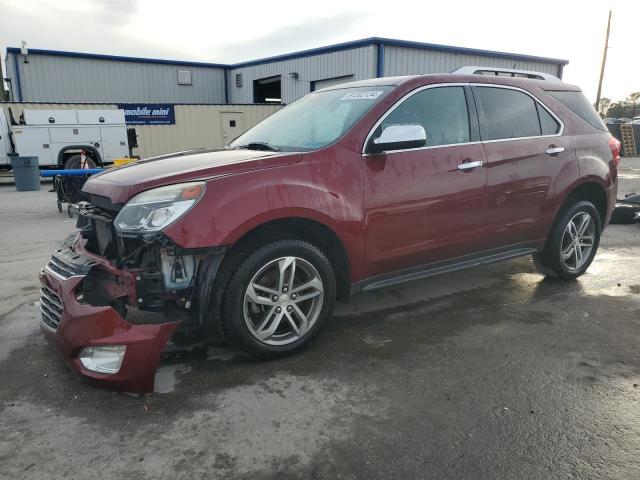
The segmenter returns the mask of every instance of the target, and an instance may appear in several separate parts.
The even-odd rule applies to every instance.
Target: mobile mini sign
[[[174,105],[170,104],[119,104],[118,109],[124,110],[125,118],[126,125],[171,125],[175,124],[175,116]]]

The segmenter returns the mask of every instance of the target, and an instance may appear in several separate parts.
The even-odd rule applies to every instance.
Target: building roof
[[[569,60],[496,51],[451,46],[377,37],[371,37],[364,39],[336,44],[253,60],[232,64],[225,64],[135,57],[63,51],[40,49],[29,49],[29,54],[117,61],[200,67],[232,69],[306,57],[380,44],[381,45],[420,49],[470,55],[498,57],[524,61],[533,61],[563,65],[567,65]],[[21,53],[20,48],[12,47],[7,47],[7,53]]]
[[[28,48],[29,54],[53,56],[103,60],[125,62],[158,64],[187,66],[217,68],[230,68],[227,64],[208,63],[204,62],[184,61],[161,59],[141,57],[120,56],[116,55],[98,54],[79,52]],[[7,56],[10,53],[20,54],[22,49],[15,47],[6,47]]]

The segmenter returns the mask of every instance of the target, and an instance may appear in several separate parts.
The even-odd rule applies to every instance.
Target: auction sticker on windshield
[[[340,100],[366,100],[375,99],[383,93],[382,91],[361,91],[357,92],[350,92],[345,94]]]

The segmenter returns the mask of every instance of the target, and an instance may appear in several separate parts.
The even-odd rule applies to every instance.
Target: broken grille
[[[41,286],[40,291],[40,309],[43,323],[52,330],[57,330],[63,314],[63,308],[61,298],[52,290],[45,286]]]
[[[58,276],[64,279],[67,279],[77,274],[71,266],[62,261],[58,258],[52,256],[48,262],[46,268]]]

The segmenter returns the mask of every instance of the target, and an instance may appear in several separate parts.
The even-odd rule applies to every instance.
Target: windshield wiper
[[[281,149],[266,142],[250,142],[250,143],[236,147],[234,148],[237,149],[262,150],[269,151],[280,151]]]

